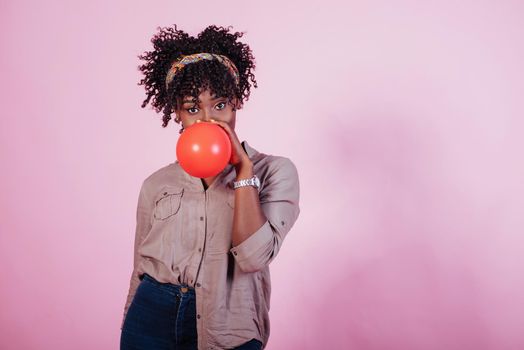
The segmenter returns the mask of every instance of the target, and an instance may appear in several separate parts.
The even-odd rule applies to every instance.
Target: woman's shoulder
[[[268,167],[273,168],[277,168],[295,166],[294,162],[293,162],[289,157],[280,155],[269,154],[264,156],[261,160]]]
[[[281,170],[292,170],[297,168],[291,158],[287,156],[265,153],[256,149],[252,146],[245,140],[243,143],[248,154],[250,158],[253,162],[255,167],[256,167],[271,171]]]
[[[255,165],[255,171],[258,177],[262,179],[271,179],[275,180],[279,178],[290,178],[298,180],[298,170],[295,164],[290,157],[281,155],[269,154],[262,157],[259,161],[259,163]]]
[[[144,186],[151,190],[158,189],[159,186],[166,186],[173,185],[177,183],[177,162],[173,162],[163,166],[160,168],[153,171],[146,175],[142,182],[142,186]]]

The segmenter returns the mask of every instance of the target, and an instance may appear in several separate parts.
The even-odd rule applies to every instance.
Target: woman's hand
[[[210,122],[217,124],[225,130],[228,135],[231,142],[232,148],[232,152],[231,157],[229,163],[233,165],[237,168],[241,168],[244,164],[246,165],[250,165],[251,161],[246,153],[243,148],[234,130],[226,123],[222,121],[211,119]],[[195,122],[202,122],[200,119]]]

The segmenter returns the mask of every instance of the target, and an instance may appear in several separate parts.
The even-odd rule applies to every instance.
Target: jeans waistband
[[[195,291],[194,288],[186,284],[178,285],[170,283],[166,283],[160,282],[155,279],[147,273],[143,273],[142,280],[145,280],[156,285],[173,293],[179,293],[177,292],[195,295]]]

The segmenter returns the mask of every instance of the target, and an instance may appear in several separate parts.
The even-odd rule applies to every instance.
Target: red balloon
[[[208,122],[198,122],[184,129],[177,142],[176,149],[176,155],[180,165],[187,173],[194,177],[205,178],[214,176],[218,174],[226,167],[230,160],[231,156],[232,148],[230,140],[225,130],[219,125]]]

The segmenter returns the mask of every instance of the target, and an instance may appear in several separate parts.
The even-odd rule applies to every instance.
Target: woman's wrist
[[[244,159],[240,162],[235,165],[236,175],[236,179],[237,181],[241,179],[250,178],[253,176],[253,165],[252,161],[248,158],[246,156],[246,159]]]

